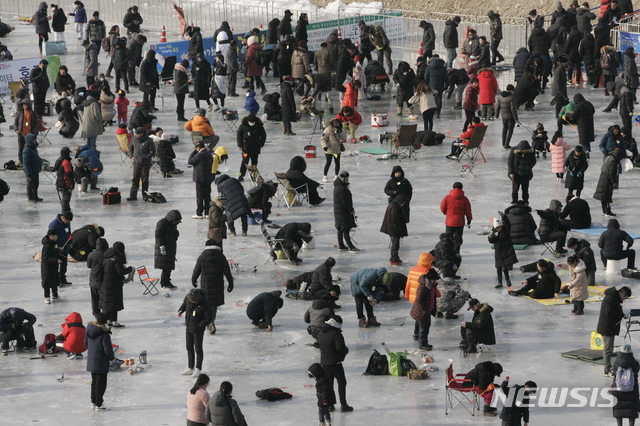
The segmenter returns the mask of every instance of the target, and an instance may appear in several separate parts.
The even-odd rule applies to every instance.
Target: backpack
[[[400,362],[402,369],[402,376],[406,376],[409,371],[414,370],[418,370],[418,369],[414,362],[409,359],[405,358],[401,358]]]
[[[255,58],[256,63],[260,66],[264,66],[266,62],[265,55],[264,57],[264,53],[262,50],[258,50],[256,54],[256,60]]]
[[[609,69],[611,66],[611,58],[609,53],[604,53],[601,57],[601,67],[604,69]]]
[[[615,378],[615,384],[618,391],[623,392],[630,392],[634,390],[635,380],[633,371],[630,367],[626,368],[618,367]]]
[[[292,394],[283,391],[279,388],[270,388],[266,389],[259,390],[255,393],[258,398],[270,401],[275,401],[284,399],[288,399],[292,398]]]
[[[370,358],[366,369],[363,375],[389,375],[387,356],[379,353],[375,348],[373,353]]]
[[[54,333],[50,333],[45,335],[43,344],[39,348],[39,352],[45,354],[51,354],[59,352],[59,350],[56,345],[56,337]]]
[[[8,50],[2,50],[4,51],[0,51],[0,61],[9,61],[13,60],[13,58],[12,53]]]
[[[102,48],[105,52],[109,52],[110,50],[111,45],[110,40],[110,36],[107,36],[103,38],[101,43],[102,47]]]

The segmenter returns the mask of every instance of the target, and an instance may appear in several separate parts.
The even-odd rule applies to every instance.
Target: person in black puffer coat
[[[108,242],[103,238],[99,238],[96,243],[96,250],[90,254],[87,259],[87,266],[90,270],[90,288],[91,296],[92,314],[95,315],[100,312],[99,304],[100,296],[100,290],[103,279],[103,266],[104,254],[109,248]]]
[[[617,219],[609,219],[607,226],[607,231],[603,232],[600,236],[598,244],[601,250],[601,259],[606,270],[608,259],[620,260],[626,258],[628,259],[627,269],[635,269],[635,250],[629,248],[633,247],[634,239],[629,234],[622,230]],[[623,249],[623,243],[627,244],[626,249]]]
[[[564,51],[567,56],[572,66],[569,70],[568,78],[569,82],[573,79],[575,70],[575,80],[573,80],[576,87],[580,84],[582,63],[582,57],[579,52],[579,47],[584,37],[584,33],[578,30],[577,27],[573,26],[565,41],[564,47]]]
[[[287,74],[281,84],[282,112],[282,119],[284,130],[284,134],[290,136],[295,136],[295,132],[292,132],[291,125],[292,122],[296,122],[298,118],[296,111],[296,106],[293,89],[294,78]]]
[[[431,57],[435,48],[436,35],[434,28],[432,24],[424,20],[421,20],[418,27],[423,29],[421,43],[424,50],[422,57],[426,59]]]
[[[311,224],[306,222],[293,222],[287,224],[278,230],[275,238],[284,240],[281,244],[282,248],[288,252],[289,258],[294,265],[296,265],[303,260],[298,257],[298,251],[302,248],[303,240],[311,237]]]
[[[32,23],[35,27],[35,31],[38,36],[39,40],[38,42],[40,53],[42,53],[42,43],[48,41],[49,37],[48,35],[51,31],[49,20],[50,19],[47,15],[47,11],[48,5],[46,2],[41,2],[38,7],[38,10],[34,14],[32,18]]]
[[[214,174],[212,173],[213,157],[210,150],[206,149],[204,142],[201,141],[196,144],[194,151],[189,155],[188,164],[193,167],[192,179],[196,187],[196,215],[191,217],[197,219],[204,218],[208,210],[211,199],[211,184],[214,178]]]
[[[171,283],[171,271],[175,269],[177,250],[177,241],[179,237],[179,232],[177,228],[178,224],[182,221],[181,213],[177,210],[171,210],[165,217],[159,220],[156,226],[155,233],[154,267],[162,270],[160,282],[162,288],[167,288],[173,290],[178,288]]]
[[[96,250],[97,242],[105,233],[104,228],[94,223],[92,223],[75,230],[72,234],[72,245],[70,253],[73,258],[78,261],[84,261],[88,259],[89,254]]]
[[[140,89],[143,93],[143,101],[149,100],[151,107],[156,111],[155,104],[156,92],[159,87],[159,77],[156,64],[157,64],[156,53],[154,50],[149,50],[146,55],[145,60],[141,62],[140,71]]]
[[[588,202],[573,195],[567,195],[565,207],[559,217],[563,223],[564,223],[572,229],[588,229],[591,225],[591,219],[590,208]],[[566,220],[567,216],[570,220]]]
[[[336,263],[335,259],[330,257],[312,272],[308,282],[308,286],[304,295],[303,296],[304,299],[312,299],[314,300],[323,299],[329,302],[328,306],[332,309],[338,309],[341,307],[335,304],[341,293],[340,286],[338,285],[334,285],[331,272]]]
[[[268,218],[271,213],[272,204],[269,200],[277,194],[277,183],[268,181],[254,187],[247,191],[247,198],[250,208],[255,209],[262,209],[262,221],[267,224],[272,222]]]
[[[425,131],[420,131],[416,133],[416,137],[419,141],[421,146],[426,146],[441,145],[446,136],[446,135],[441,133],[437,133],[431,130],[423,130]]]
[[[508,158],[508,175],[512,182],[512,204],[518,203],[518,193],[521,186],[522,188],[522,198],[525,205],[528,205],[529,195],[529,183],[533,176],[532,170],[536,163],[535,155],[527,140],[522,140],[516,147],[512,148]]]
[[[103,271],[103,279],[100,288],[99,307],[103,312],[108,314],[108,325],[111,327],[124,327],[118,321],[118,311],[124,310],[123,295],[123,287],[125,276],[129,275],[132,271],[132,267],[124,267],[127,262],[125,251],[125,245],[121,242],[116,242],[113,246],[105,251],[102,263]]]
[[[279,289],[274,291],[261,293],[251,300],[247,307],[246,313],[253,325],[271,332],[273,329],[272,319],[283,306],[284,301],[281,297],[282,292]]]
[[[357,252],[360,250],[355,247],[350,237],[350,229],[357,227],[355,220],[356,216],[353,206],[352,194],[349,188],[349,173],[343,170],[339,175],[338,179],[334,179],[334,213],[335,225],[338,235],[338,246],[339,250],[349,250],[352,252]]]
[[[567,232],[569,229],[560,219],[560,214],[562,211],[562,205],[560,201],[551,199],[549,208],[545,210],[535,210],[540,217],[540,225],[539,232],[542,242],[551,242],[556,241],[556,246],[554,256],[557,257],[562,257],[566,251],[564,247]]]
[[[136,106],[131,114],[128,128],[130,130],[134,130],[140,127],[144,128],[147,124],[151,124],[153,120],[157,118],[156,116],[149,114],[150,102],[147,100],[141,103],[140,105]]]
[[[413,115],[413,108],[409,101],[414,94],[413,83],[415,79],[415,74],[408,63],[404,61],[402,60],[393,74],[393,80],[396,85],[397,92],[396,93],[396,102],[398,106],[398,115],[402,115],[403,105],[406,101],[407,107],[407,111],[409,115]]]
[[[211,307],[203,290],[197,289],[191,289],[183,301],[178,311],[179,316],[185,314],[186,338],[186,343],[188,355],[188,367],[180,374],[198,376],[202,368],[203,356],[203,339],[205,328],[211,324],[213,315]]]
[[[50,296],[55,300],[58,300],[59,274],[58,269],[61,262],[60,254],[57,243],[58,237],[58,233],[56,229],[50,229],[41,241],[42,245],[41,256],[41,284],[44,291],[45,303],[51,303]]]
[[[375,60],[368,62],[364,70],[367,83],[368,87],[375,84],[380,86],[382,94],[385,92],[385,84],[389,83],[390,81],[389,77],[381,63]]]
[[[107,384],[107,376],[109,372],[110,362],[115,359],[112,345],[110,328],[107,324],[108,315],[105,313],[97,313],[95,322],[89,322],[86,329],[84,344],[87,349],[87,365],[86,370],[91,373],[91,401],[97,412],[103,409],[103,396],[106,390]]]
[[[352,61],[348,51],[344,47],[340,47],[338,51],[336,66],[335,85],[335,90],[339,91],[343,93],[346,91],[345,84],[347,76],[352,75],[353,67],[353,61]]]
[[[523,281],[524,286],[517,290],[512,290],[508,293],[513,296],[519,296],[526,295],[533,299],[548,299],[556,297],[560,291],[561,281],[554,269],[555,267],[553,263],[540,258],[536,265],[538,273]]]
[[[346,387],[347,383],[344,371],[343,362],[349,350],[345,343],[342,333],[342,327],[343,319],[338,315],[333,315],[330,319],[326,321],[317,337],[318,344],[321,354],[320,362],[329,377],[331,389],[335,400],[335,394],[333,390],[334,378],[338,383],[338,392],[341,405],[340,412],[346,412],[352,411],[354,407],[348,406],[346,398]]]
[[[525,65],[532,54],[524,47],[520,47],[516,53],[516,55],[513,60],[513,64],[515,72],[515,77],[514,79],[517,83],[523,74],[525,69]]]
[[[127,35],[129,36],[134,33],[140,33],[140,27],[143,22],[143,18],[141,16],[138,11],[138,6],[131,6],[127,11],[123,19],[123,25],[127,30]]]
[[[577,124],[578,130],[579,142],[587,152],[590,152],[590,143],[595,140],[594,127],[594,118],[595,110],[592,104],[584,98],[583,94],[578,93],[574,95],[573,103],[574,102],[576,106],[572,113],[566,115],[566,120]]]
[[[240,174],[239,181],[243,180],[246,173],[246,166],[251,160],[251,165],[257,166],[259,154],[266,141],[266,133],[261,119],[254,114],[250,114],[243,118],[240,125],[237,130],[237,145],[242,154],[242,159],[240,169]]]
[[[433,266],[440,269],[442,277],[448,277],[456,279],[461,278],[456,273],[461,263],[461,256],[456,247],[459,246],[460,237],[443,233],[439,237],[440,241],[436,245],[436,247],[430,253],[434,256]]]
[[[277,67],[279,76],[281,82],[283,77],[291,75],[292,69],[291,59],[296,46],[295,39],[292,35],[286,35],[278,44],[274,52],[277,58]]]
[[[456,103],[453,109],[462,109],[462,97],[465,89],[470,80],[469,76],[464,69],[448,69],[447,72],[448,89],[447,92],[447,99],[450,99],[455,89],[455,101]],[[424,77],[424,73],[419,77]]]
[[[587,74],[587,85],[591,86],[595,84],[595,77],[598,72],[599,63],[596,60],[595,39],[592,33],[589,31],[584,33],[584,36],[579,46],[579,53],[582,57],[586,74]]]
[[[281,95],[279,93],[275,92],[270,94],[266,94],[263,98],[264,103],[264,112],[267,116],[267,120],[274,121],[282,121],[283,116],[282,109],[280,105],[280,99]]]
[[[319,183],[307,177],[304,172],[305,172],[307,167],[305,159],[300,156],[296,156],[291,159],[289,169],[286,173],[286,177],[294,188],[300,187],[306,184],[307,185],[306,190],[308,191],[309,201],[310,205],[319,205],[326,199],[320,197],[317,190],[320,185]],[[297,192],[304,192],[306,188],[300,188]]]
[[[615,397],[616,402],[613,408],[613,417],[616,419],[618,426],[622,426],[623,419],[629,419],[629,424],[633,425],[635,420],[638,416],[640,409],[638,374],[640,370],[640,365],[636,359],[629,344],[624,344],[618,353],[615,362],[611,371],[614,375],[614,379],[612,385],[612,389],[619,388],[616,382],[615,376],[619,369],[630,369],[633,382],[633,388],[629,391],[614,390],[610,393]]]
[[[604,375],[610,377],[615,377],[615,371],[612,370],[611,361],[615,338],[620,333],[621,323],[625,316],[622,305],[632,294],[631,289],[625,286],[618,289],[611,287],[605,290],[600,312],[596,331],[603,337],[604,345],[603,353],[604,365]]]
[[[504,213],[507,217],[511,225],[510,233],[511,239],[513,244],[524,244],[533,245],[540,244],[540,241],[536,238],[535,231],[537,229],[537,225],[531,213],[532,209],[528,206],[524,206],[524,202],[520,201],[515,204],[507,208]]]
[[[309,24],[307,13],[300,13],[299,18],[297,22],[295,34],[295,40],[296,46],[299,41],[308,41],[307,29],[307,25]]]
[[[200,101],[205,100],[209,106],[211,106],[210,97],[210,89],[212,78],[212,74],[211,65],[203,55],[197,54],[191,68],[191,78],[193,82],[193,98],[196,104],[196,108],[200,108]]]
[[[409,204],[412,198],[412,187],[410,181],[405,178],[404,172],[401,166],[394,166],[391,173],[391,178],[385,186],[384,191],[388,198],[388,202],[391,203],[399,194],[405,194],[408,198],[407,202],[403,205],[402,209],[405,215],[406,223],[409,223],[410,219],[410,206]]]
[[[574,149],[567,157],[565,161],[564,166],[567,171],[567,174],[565,180],[565,187],[568,191],[568,195],[573,195],[573,191],[576,190],[576,196],[579,198],[584,185],[584,175],[588,167],[588,161],[587,156],[584,154],[582,145],[578,145]]]
[[[440,114],[442,107],[442,100],[444,91],[448,84],[448,76],[444,61],[437,55],[433,55],[425,72],[424,77],[425,82],[434,90],[438,92],[434,96],[436,103],[436,118],[440,118]]]
[[[494,245],[495,267],[497,271],[498,283],[495,288],[502,288],[502,276],[504,273],[505,282],[507,287],[511,287],[511,282],[508,271],[512,269],[514,264],[518,262],[517,258],[510,235],[510,231],[511,225],[507,216],[502,214],[500,218],[495,218],[493,222],[493,227],[487,240]]]
[[[142,49],[143,45],[147,42],[147,37],[141,34],[137,34],[133,37],[131,37],[127,43],[126,47],[129,52],[128,62],[128,81],[131,86],[139,86],[139,84],[136,80],[135,76],[136,72],[136,67],[140,66],[142,59]]]
[[[621,160],[625,158],[626,155],[625,150],[618,149],[611,155],[606,156],[603,164],[601,168],[599,179],[597,185],[596,190],[593,196],[596,199],[601,201],[602,211],[604,215],[615,216],[611,211],[612,196],[614,188],[618,183],[618,168],[619,170]]]
[[[458,16],[453,17],[455,18],[445,21],[445,28],[443,32],[443,42],[444,46],[447,51],[447,61],[446,68],[453,68],[453,62],[457,55],[456,50],[459,45],[458,29],[457,28],[462,19]]]
[[[59,130],[59,134],[65,138],[72,139],[79,129],[80,125],[72,109],[71,103],[68,99],[62,98],[57,104],[60,109],[59,113],[58,120],[63,123]]]
[[[232,178],[225,174],[223,174],[214,179],[217,186],[218,195],[226,198],[225,210],[228,218],[227,225],[230,235],[235,236],[236,232],[234,224],[235,219],[241,218],[242,230],[242,235],[246,237],[248,229],[248,218],[251,214],[251,212],[248,201],[244,193],[244,189],[241,183],[237,179]]]
[[[479,395],[481,395],[485,402],[484,409],[483,408],[485,415],[495,416],[496,408],[492,408],[490,405],[492,400],[494,391],[489,388],[493,383],[496,376],[501,376],[503,369],[500,364],[489,361],[485,361],[478,364],[470,371],[465,375],[465,379],[472,382],[463,384],[468,387],[474,387]]]
[[[204,54],[202,35],[199,27],[195,26],[188,26],[185,31],[189,38],[188,51],[188,58],[193,61],[198,53]]]

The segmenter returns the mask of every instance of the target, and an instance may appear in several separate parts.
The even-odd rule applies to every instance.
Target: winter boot
[[[461,110],[462,108],[462,103],[460,102],[456,102],[455,106],[451,108],[454,110]]]
[[[403,112],[403,108],[402,106],[398,106],[397,109],[397,114],[398,116],[402,116]]]
[[[409,107],[407,110],[408,114],[409,115],[413,115],[413,107]]]
[[[502,273],[501,269],[497,269],[498,284],[493,288],[501,288],[503,287],[502,280]]]
[[[345,405],[341,405],[340,412],[349,412],[353,411],[353,407],[348,405],[349,404],[343,404]]]
[[[497,415],[495,411],[496,411],[496,409],[487,405],[485,405],[483,411],[483,412],[485,416],[494,417]]]
[[[366,319],[365,318],[361,318],[360,320],[359,318],[359,327],[362,328],[368,328],[369,326]]]
[[[368,325],[372,327],[379,327],[381,324],[378,322],[377,321],[375,317],[372,317],[368,319]]]
[[[447,312],[445,318],[446,319],[458,319],[458,315],[456,315],[452,312]]]

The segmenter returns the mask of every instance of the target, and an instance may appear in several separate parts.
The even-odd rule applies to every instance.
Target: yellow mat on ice
[[[588,286],[589,298],[584,302],[601,302],[604,297],[604,291],[610,287],[604,286]],[[571,300],[568,294],[558,298],[542,299],[533,299],[528,296],[523,296],[540,303],[547,306],[559,305],[563,305],[570,304]],[[509,290],[517,290],[519,287],[510,287]],[[569,283],[562,282],[562,286],[569,285]]]

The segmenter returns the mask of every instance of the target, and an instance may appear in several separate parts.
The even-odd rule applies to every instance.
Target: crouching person
[[[470,299],[468,309],[474,312],[472,322],[463,322],[461,325],[461,332],[462,340],[459,347],[469,353],[477,353],[477,345],[481,343],[487,345],[496,345],[494,326],[492,316],[493,308],[487,303],[481,303],[476,299]]]
[[[86,335],[85,329],[81,315],[77,312],[73,312],[65,318],[65,323],[60,325],[63,329],[61,335],[57,336],[57,340],[61,342],[57,345],[60,347],[68,354],[68,359],[81,359],[84,353],[87,349],[84,343]]]

